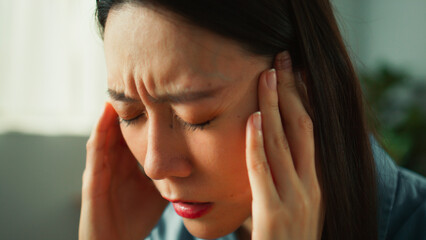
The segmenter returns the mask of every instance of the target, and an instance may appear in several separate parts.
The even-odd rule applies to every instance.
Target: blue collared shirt
[[[378,236],[380,240],[391,239],[407,239],[426,240],[426,179],[423,177],[409,170],[396,166],[392,159],[386,153],[377,143],[373,142],[373,150],[375,158],[378,175],[379,213]]]
[[[379,240],[385,240],[389,239],[402,240],[412,239],[419,240],[426,240],[426,178],[415,173],[397,166],[384,150],[373,140],[372,144],[378,175],[378,187],[379,203],[378,216],[379,214],[378,234]],[[192,236],[184,227],[182,219],[175,213],[170,203],[165,210],[159,222],[153,230],[146,240],[201,240]],[[218,239],[221,240],[238,240],[237,235],[235,232]]]

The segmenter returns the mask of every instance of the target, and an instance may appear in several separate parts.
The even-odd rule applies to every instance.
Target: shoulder
[[[398,179],[397,190],[395,196],[389,229],[389,236],[391,236],[395,239],[426,239],[426,182],[425,178],[407,170],[400,168],[398,172]]]
[[[378,174],[379,224],[379,239],[426,239],[426,205],[426,178],[406,169],[396,166],[392,159],[388,156],[384,150],[379,147],[377,143],[373,140],[373,150]]]

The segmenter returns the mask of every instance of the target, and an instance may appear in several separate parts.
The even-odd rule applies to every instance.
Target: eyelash
[[[142,115],[139,115],[136,117],[132,119],[124,119],[118,116],[117,118],[120,125],[121,124],[126,124],[126,128],[127,127],[136,123],[137,121],[135,120],[137,120],[145,114],[140,114]]]
[[[175,115],[176,118],[183,126],[185,128],[192,131],[199,130],[204,130],[205,127],[210,124],[212,120],[207,121],[202,123],[194,124],[186,122],[182,119],[179,116]]]
[[[187,129],[192,131],[199,130],[204,130],[205,127],[210,124],[213,119],[202,123],[194,124],[186,122],[183,119],[176,115],[174,115],[177,120],[181,123],[183,127]],[[126,128],[127,127],[136,123],[139,118],[145,115],[146,114],[142,114],[132,119],[124,119],[120,117],[118,117],[118,120],[120,124],[126,124]]]

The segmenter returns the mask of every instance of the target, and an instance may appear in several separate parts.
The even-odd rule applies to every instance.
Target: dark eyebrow
[[[122,92],[118,92],[114,90],[110,89],[108,89],[107,92],[110,97],[111,98],[116,101],[127,102],[138,102],[139,100],[128,97]]]
[[[208,98],[214,97],[222,88],[207,90],[204,91],[190,92],[174,94],[168,94],[160,96],[156,98],[149,95],[148,96],[151,102],[156,103],[162,103],[166,102],[175,103],[184,103],[191,102]],[[128,102],[132,103],[133,102],[138,102],[141,100],[131,98],[127,96],[122,92],[118,92],[112,89],[108,89],[108,93],[111,98],[117,101]]]

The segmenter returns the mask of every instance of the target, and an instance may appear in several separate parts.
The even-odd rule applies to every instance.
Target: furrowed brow
[[[129,103],[138,102],[139,100],[131,98],[127,96],[122,92],[118,92],[114,90],[110,89],[108,89],[107,92],[111,99],[115,100],[116,101],[126,102]]]
[[[174,94],[166,94],[155,98],[151,96],[148,96],[151,102],[156,103],[162,103],[166,102],[173,103],[184,103],[193,102],[205,99],[214,97],[221,90],[219,89],[215,89],[211,90],[193,92],[189,92]]]
[[[173,103],[185,103],[197,101],[213,97],[222,89],[220,87],[219,89],[207,90],[206,91],[190,92],[174,94],[167,94],[159,96],[155,98],[149,95],[148,94],[148,98],[151,102],[156,103],[162,103],[166,102]],[[124,102],[139,102],[139,100],[131,98],[127,96],[122,92],[118,92],[108,88],[108,93],[110,97],[114,100]]]

